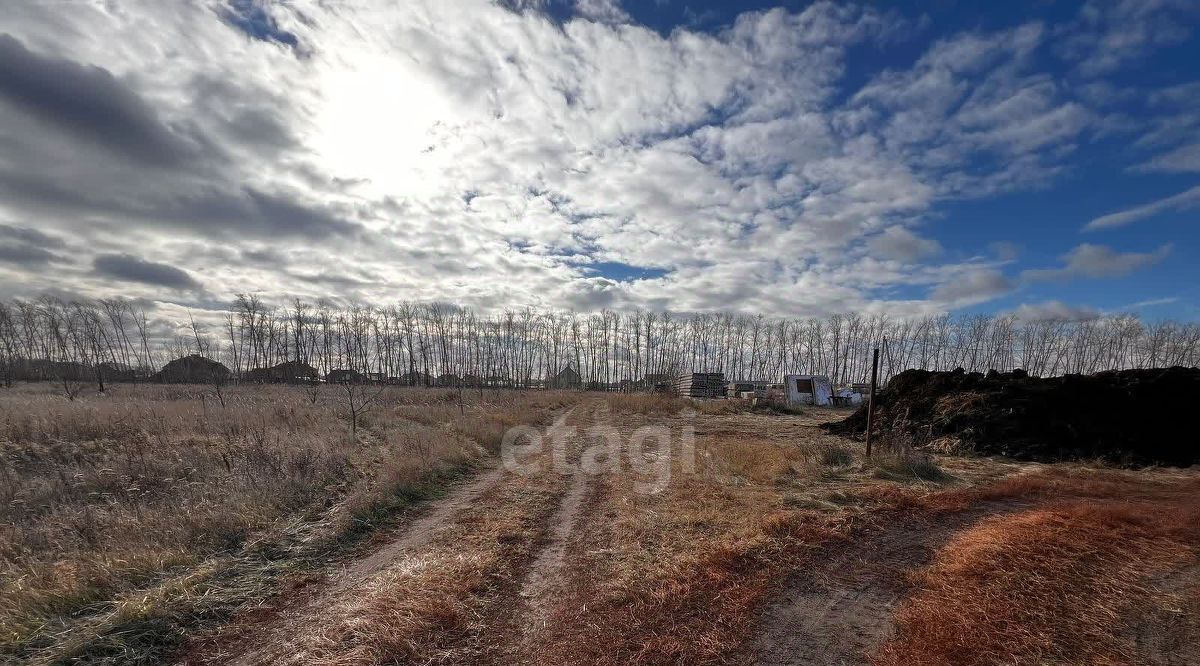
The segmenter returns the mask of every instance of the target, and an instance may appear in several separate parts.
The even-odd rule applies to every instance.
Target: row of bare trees
[[[288,363],[312,367],[321,376],[385,380],[397,383],[529,387],[578,382],[586,387],[637,389],[682,372],[724,372],[729,379],[778,381],[785,373],[822,374],[840,383],[866,381],[873,347],[882,345],[882,374],[886,377],[908,368],[988,370],[1022,369],[1042,376],[1141,367],[1200,364],[1200,324],[1144,321],[1130,314],[1081,321],[1053,320],[1023,321],[1007,315],[944,315],[907,318],[856,314],[814,318],[785,319],[725,314],[679,314],[637,311],[584,314],[527,308],[487,315],[449,304],[404,302],[385,307],[336,307],[299,301],[274,307],[253,296],[239,296],[220,324],[195,320],[150,322],[144,311],[128,301],[65,302],[51,297],[0,303],[0,372],[7,383],[15,377],[50,379],[90,374],[99,382],[142,378],[169,359],[196,353],[226,363],[235,379],[252,376],[252,370]]]

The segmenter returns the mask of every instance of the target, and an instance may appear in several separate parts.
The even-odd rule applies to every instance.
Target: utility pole
[[[876,347],[873,353],[872,369],[868,407],[866,437],[866,457],[870,458],[872,453],[871,436],[873,425],[873,415],[878,373],[879,356],[880,350]]]

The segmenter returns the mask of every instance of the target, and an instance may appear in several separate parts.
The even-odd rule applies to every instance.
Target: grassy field
[[[390,388],[376,396],[373,390],[360,397],[371,400],[353,437],[350,432],[347,396],[341,387],[250,386],[225,389],[220,397],[207,387],[122,384],[69,402],[48,384],[33,384],[0,392],[0,652],[31,658],[103,653],[117,655],[128,649],[156,654],[173,646],[190,626],[221,620],[243,600],[267,593],[279,577],[320,562],[410,505],[437,494],[441,486],[495,453],[504,430],[519,422],[536,421],[574,398],[566,394],[464,393],[445,391]]]
[[[1200,643],[1200,474],[1190,470],[1124,470],[1085,464],[1038,465],[997,459],[882,452],[867,460],[860,444],[826,434],[817,426],[843,413],[819,408],[795,414],[757,412],[736,401],[693,403],[666,396],[385,389],[351,427],[350,398],[341,387],[239,387],[218,396],[203,387],[127,386],[69,401],[42,384],[1,391],[0,652],[20,661],[223,664],[736,664],[1187,663]],[[537,426],[545,443],[525,453],[521,470],[498,464],[505,431],[516,425]]]

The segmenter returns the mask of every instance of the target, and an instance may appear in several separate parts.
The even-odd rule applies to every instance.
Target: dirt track
[[[936,552],[956,533],[984,517],[1016,508],[1007,504],[989,504],[958,514],[942,516],[935,520],[907,520],[872,526],[854,535],[853,541],[835,548],[812,568],[796,575],[764,613],[753,650],[759,666],[832,666],[867,663],[871,654],[891,633],[893,610],[907,596],[909,575],[929,563]]]
[[[184,659],[188,663],[268,664],[305,663],[329,657],[322,635],[328,625],[338,620],[352,620],[357,603],[367,590],[387,584],[389,575],[437,568],[443,562],[471,556],[445,546],[459,531],[468,530],[481,513],[504,509],[504,496],[519,495],[530,480],[500,466],[482,472],[441,499],[431,503],[418,516],[359,559],[249,614]],[[480,645],[481,636],[496,633],[493,626],[475,626],[473,636],[461,637],[443,653],[445,657],[470,654],[474,660],[519,655],[522,644],[530,640],[545,622],[546,608],[555,589],[562,584],[560,569],[591,483],[589,475],[575,470],[583,446],[579,436],[562,435],[566,446],[558,460],[548,441],[578,425],[589,425],[602,404],[561,413],[546,431],[547,442],[535,459],[522,460],[541,464],[532,478],[550,491],[529,511],[537,516],[536,538],[530,540],[515,568],[502,573],[507,580],[519,582],[519,590],[500,588],[487,599],[492,622],[522,629],[514,641],[512,632],[504,632],[505,644]]]
[[[613,413],[602,400],[593,400],[560,415],[546,432],[547,444],[525,461],[539,461],[536,470],[519,475],[502,467],[486,470],[434,503],[364,556],[237,618],[231,627],[193,642],[185,663],[453,663],[518,664],[663,662],[661,657],[639,656],[640,646],[654,645],[659,654],[704,654],[692,660],[776,665],[868,663],[870,653],[890,636],[894,608],[907,596],[907,575],[928,563],[947,539],[981,518],[1015,508],[1004,502],[984,503],[933,518],[914,516],[888,522],[872,522],[846,498],[858,489],[879,485],[863,469],[825,470],[802,481],[794,448],[830,442],[811,416],[720,415],[699,417],[700,463],[694,476],[675,480],[667,493],[635,491],[636,475],[623,467],[581,471],[578,463],[598,441],[586,428],[603,424],[621,435],[619,454],[627,457],[631,432],[640,424],[668,422],[677,417]],[[707,649],[663,647],[661,642],[725,620],[717,611],[676,610],[654,596],[689,587],[687,567],[715,545],[731,543],[757,519],[791,502],[820,505],[812,519],[837,524],[843,514],[856,516],[853,528],[809,553],[771,582],[765,598],[737,611],[749,614],[745,631],[736,626],[679,640],[734,642]],[[1136,629],[1138,648],[1147,655],[1178,649],[1196,633],[1173,614]],[[686,611],[677,629],[647,628],[639,614]],[[1012,468],[980,462],[957,478],[1008,474]],[[1194,571],[1186,581],[1163,579],[1164,588],[1195,591]],[[565,447],[554,452],[547,442],[559,435]],[[727,451],[716,444],[741,442]],[[1147,663],[1182,663],[1148,658]]]
[[[496,468],[480,472],[477,476],[435,503],[390,539],[362,558],[352,562],[346,568],[328,573],[326,581],[319,587],[312,587],[276,602],[278,613],[246,634],[242,641],[232,644],[221,659],[232,665],[303,663],[302,646],[295,644],[295,639],[312,634],[331,608],[337,607],[357,588],[369,583],[372,577],[389,568],[407,563],[413,565],[423,547],[427,546],[437,533],[453,523],[457,514],[471,509],[485,493],[503,480],[504,469]]]

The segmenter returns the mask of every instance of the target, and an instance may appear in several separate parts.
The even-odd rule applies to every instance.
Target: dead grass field
[[[188,627],[222,619],[243,601],[269,594],[278,578],[320,563],[379,524],[395,519],[407,506],[436,495],[444,483],[491,456],[509,425],[543,416],[575,397],[561,394],[467,393],[460,409],[456,392],[389,388],[364,416],[356,439],[350,436],[340,387],[248,386],[224,390],[223,402],[207,387],[119,385],[107,393],[68,401],[47,385],[26,385],[0,393],[0,653],[45,662],[77,655],[120,655],[133,651],[149,662],[176,644]]]
[[[1055,471],[1001,484],[986,492],[1044,501],[1026,510],[989,518],[953,537],[930,565],[914,575],[915,592],[896,615],[896,634],[880,652],[878,664],[987,664],[998,663],[1129,664],[1197,663],[1200,659],[1200,617],[1196,616],[1200,560],[1200,478],[1165,471],[1154,474],[1108,471],[1085,475]]]
[[[303,389],[246,387],[228,394],[224,409],[197,390],[174,387],[118,387],[127,392],[70,403],[36,386],[0,394],[4,423],[3,626],[8,654],[43,662],[75,655],[97,660],[221,664],[745,664],[1172,663],[1170,656],[1199,643],[1200,473],[1188,470],[1120,470],[1077,464],[1037,465],[995,459],[882,453],[866,461],[859,444],[826,434],[817,425],[841,413],[816,409],[797,414],[756,413],[735,402],[691,403],[664,396],[487,392],[459,406],[455,392],[391,390],[352,439],[333,393],[311,405]],[[565,444],[561,454],[544,446],[525,460],[540,463],[518,475],[495,464],[495,452],[507,427],[549,423]],[[634,436],[644,427],[667,429],[672,447]],[[473,467],[472,479],[446,487],[448,478]]]

